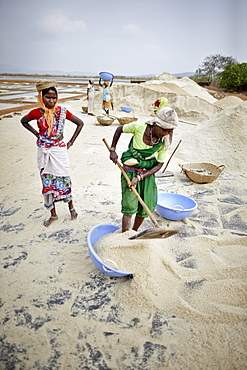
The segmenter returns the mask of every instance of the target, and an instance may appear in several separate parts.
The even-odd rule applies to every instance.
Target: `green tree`
[[[237,60],[234,58],[230,56],[225,56],[218,54],[214,54],[216,55],[211,55],[206,57],[203,62],[201,66],[199,67],[202,74],[203,73],[207,78],[210,83],[214,77],[215,78],[221,72],[225,69],[227,65],[232,64],[238,64]]]
[[[235,89],[236,90],[245,90],[247,87],[247,63],[244,63],[240,64],[231,64],[227,65],[225,69],[220,74],[220,87],[229,90]]]

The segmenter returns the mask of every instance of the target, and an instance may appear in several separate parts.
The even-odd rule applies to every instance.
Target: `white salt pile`
[[[242,103],[243,101],[242,99],[236,96],[228,96],[223,98],[219,100],[217,100],[214,104],[214,105],[223,109],[227,108],[228,107],[238,105]]]
[[[184,318],[195,318],[202,321],[206,318],[213,317],[221,322],[226,324],[237,319],[244,320],[247,314],[244,307],[246,286],[247,248],[246,250],[247,237],[237,238],[230,240],[201,237],[178,239],[174,238],[164,239],[128,240],[133,234],[133,230],[122,234],[119,230],[114,233],[106,235],[97,241],[96,251],[103,261],[114,261],[113,267],[118,266],[120,270],[133,272],[134,279],[119,285],[116,293],[118,300],[129,307],[144,311],[161,310],[171,314],[177,314]]]
[[[192,96],[196,96],[202,99],[204,99],[211,103],[213,103],[217,101],[217,99],[215,98],[204,89],[191,79],[187,77],[177,78],[176,77],[165,72],[160,75],[154,76],[151,81],[148,81],[147,84],[151,83],[157,83],[157,79],[161,84],[161,82],[166,81],[168,85],[176,85],[180,87],[180,89]]]
[[[242,103],[236,106],[227,108],[214,116],[205,123],[201,123],[193,130],[193,137],[186,135],[186,131],[183,135],[183,144],[179,150],[179,156],[183,161],[190,162],[206,162],[221,165],[223,164],[227,167],[225,171],[242,175],[246,175],[247,173],[246,151],[247,133],[247,102],[242,101]]]
[[[209,119],[222,109],[212,104],[218,100],[214,98],[205,90],[189,78],[178,79],[169,74],[165,73],[147,82],[139,84],[120,83],[114,84],[111,88],[114,98],[114,105],[118,110],[122,106],[128,106],[134,109],[134,113],[139,112],[149,115],[153,113],[153,103],[161,96],[165,96],[168,100],[171,107],[175,109],[180,119],[182,119],[194,122],[202,122]],[[100,102],[102,93],[101,91],[96,93],[96,100]]]

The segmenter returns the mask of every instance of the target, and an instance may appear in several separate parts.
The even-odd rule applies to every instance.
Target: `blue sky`
[[[1,52],[0,63],[29,69],[35,72],[57,70],[72,73],[76,71],[97,73],[103,70],[109,71],[116,75],[135,75],[168,73],[194,72],[208,55],[219,54],[235,57],[240,63],[247,61],[247,34],[246,30],[247,8],[247,0],[127,0],[123,1],[113,0],[104,1],[100,0],[45,0],[41,1],[29,0],[1,0],[0,7],[0,42]]]

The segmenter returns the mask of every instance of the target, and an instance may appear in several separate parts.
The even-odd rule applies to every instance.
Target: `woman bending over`
[[[123,153],[121,159],[123,167],[131,182],[129,186],[123,174],[121,176],[122,202],[122,232],[129,230],[131,226],[131,217],[135,215],[133,230],[137,231],[142,224],[144,220],[148,215],[136,197],[133,191],[129,191],[133,185],[152,213],[157,205],[157,188],[155,180],[155,173],[160,170],[164,163],[167,152],[172,141],[173,131],[178,126],[178,118],[176,112],[168,106],[160,110],[156,117],[144,123],[132,123],[120,126],[116,130],[112,140],[110,151],[110,158],[116,165],[118,158],[116,148],[118,141],[122,133],[131,133],[132,137],[129,143],[128,150]]]

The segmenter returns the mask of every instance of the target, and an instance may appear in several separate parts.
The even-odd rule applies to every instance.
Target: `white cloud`
[[[55,14],[51,15],[48,15],[38,22],[37,21],[36,27],[40,30],[44,32],[52,35],[57,34],[68,34],[83,33],[87,32],[87,26],[85,22],[80,20],[81,21],[73,21],[69,20],[66,16],[59,14]]]
[[[141,30],[140,29],[137,25],[133,24],[126,24],[128,25],[124,25],[123,30],[124,35],[131,36],[137,36],[141,34]]]

